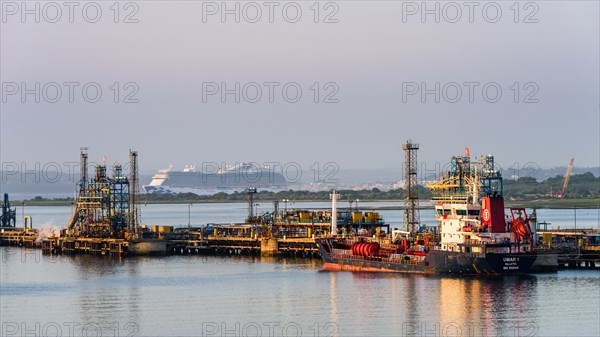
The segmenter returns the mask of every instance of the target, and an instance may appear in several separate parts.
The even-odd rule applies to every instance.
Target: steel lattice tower
[[[130,157],[130,175],[129,184],[130,182],[129,191],[129,231],[130,235],[133,234],[137,234],[139,225],[138,199],[139,193],[138,163],[138,155],[137,151],[130,151],[129,155]]]
[[[88,172],[87,174],[88,166],[87,168],[88,162],[88,156],[87,152],[88,148],[86,147],[81,147],[80,150],[80,180],[79,195],[81,196],[85,196],[86,190],[86,185],[88,181]]]
[[[257,219],[256,218],[255,214],[254,195],[255,194],[257,193],[257,189],[252,187],[248,188],[247,187],[245,191],[248,197],[248,213],[247,222],[250,223],[255,223]]]
[[[405,153],[405,165],[404,169],[405,189],[404,193],[405,209],[405,217],[406,231],[413,233],[415,232],[415,226],[419,224],[418,200],[417,183],[417,170],[418,172],[417,151],[420,145],[412,143],[409,139],[406,144],[403,145],[403,149]]]

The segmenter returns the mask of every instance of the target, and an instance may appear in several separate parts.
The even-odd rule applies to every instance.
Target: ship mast
[[[473,165],[474,177],[474,181],[472,182],[473,186],[473,196],[472,204],[474,205],[478,205],[479,203],[479,173],[478,175],[479,166],[477,162],[474,162]]]

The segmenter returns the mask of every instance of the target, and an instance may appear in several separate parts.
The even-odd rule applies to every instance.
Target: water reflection
[[[338,298],[337,277],[337,273],[330,273],[329,292],[329,296],[331,305],[330,310],[330,322],[339,322],[338,309]]]
[[[499,333],[499,335],[505,335],[517,325],[522,324],[523,317],[532,317],[539,305],[532,293],[536,286],[536,276],[507,276],[505,277],[458,278],[439,277],[439,322],[442,330],[447,329],[471,335],[477,335],[486,331]]]
[[[140,266],[146,262],[145,258],[124,259],[119,257],[107,257],[76,256],[67,257],[76,269],[72,276],[77,279],[76,286],[78,313],[82,322],[108,322],[109,325],[113,324],[122,325],[126,322],[139,322],[140,300],[143,296],[140,271]]]
[[[199,335],[205,325],[230,328],[259,325],[265,330],[270,323],[277,323],[278,335],[286,324],[296,324],[301,327],[304,335],[318,335],[387,336],[461,335],[465,336],[528,335],[537,327],[537,335],[598,335],[597,319],[600,314],[600,299],[591,295],[600,293],[597,271],[562,271],[558,273],[527,276],[485,277],[458,277],[340,272],[323,272],[321,260],[251,256],[172,256],[156,258],[133,258],[117,259],[83,256],[59,256],[52,262],[30,259],[22,263],[18,248],[2,246],[2,252],[10,251],[2,265],[0,280],[1,307],[4,321],[82,322],[119,323],[120,335],[126,335],[122,328],[130,321],[140,325],[139,335]],[[115,335],[105,329],[103,335]],[[219,330],[217,335],[226,334]]]
[[[345,322],[341,328],[350,329],[360,335],[369,335],[375,333],[387,334],[391,331],[401,332],[405,335],[450,335],[475,336],[483,334],[494,335],[495,331],[501,335],[514,334],[516,328],[526,332],[532,319],[536,317],[541,305],[535,294],[538,285],[536,276],[511,276],[498,278],[474,277],[473,278],[400,274],[348,273],[339,272],[323,272],[329,279],[330,317],[338,322],[340,318]],[[337,294],[341,290],[344,295]]]

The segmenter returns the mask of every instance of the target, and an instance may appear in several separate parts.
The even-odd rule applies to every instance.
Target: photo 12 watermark
[[[201,327],[200,336],[205,337],[219,337],[232,336],[255,337],[272,337],[279,336],[292,337],[313,336],[317,337],[336,336],[339,334],[339,327],[337,323],[333,322],[306,324],[302,324],[294,321],[282,322],[273,321],[269,322],[216,322],[202,322]]]
[[[36,263],[57,263],[61,258],[61,256],[53,254],[44,254],[41,249],[29,248],[21,248],[19,249],[0,249],[0,260],[2,264],[11,263],[25,263],[29,264]],[[51,225],[43,225],[36,229],[37,233],[37,238],[35,242],[36,244],[40,244],[45,239],[53,235],[56,237],[60,236],[60,230],[57,226]]]
[[[501,1],[497,2],[493,1],[465,1],[461,2],[449,1],[421,1],[417,2],[409,1],[402,1],[402,23],[409,23],[413,22],[426,24],[431,23],[437,24],[442,23],[452,24],[461,23],[478,23],[495,24],[504,22],[518,24],[535,24],[540,22],[539,16],[540,10],[540,6],[537,2],[525,1]]]
[[[535,178],[537,174],[541,171],[540,165],[535,162],[528,162],[522,163],[518,162],[514,162],[509,165],[502,165],[496,162],[494,164],[494,170],[500,173],[506,179],[511,179],[516,180],[520,178]],[[430,163],[423,161],[418,164],[417,175],[418,173],[418,180],[422,182],[428,182],[437,181],[443,178],[446,173],[452,169],[453,165],[451,162],[438,162]],[[403,163],[400,171],[399,169],[399,177],[405,177],[405,163]],[[523,183],[527,183],[526,179]]]
[[[492,326],[480,323],[462,322],[403,322],[400,336],[405,337],[504,337],[523,337],[527,336],[532,337],[537,336],[539,331],[539,326],[534,321],[525,322],[521,321],[517,321],[507,327],[505,326]]]
[[[274,81],[254,82],[217,82],[212,81],[208,82],[202,82],[202,103],[216,102],[225,103],[277,103],[281,102],[290,103],[307,102],[333,104],[341,102],[338,96],[341,87],[334,81],[321,82],[303,83],[294,81],[282,82]]]
[[[140,23],[140,3],[131,1],[19,1],[1,1],[0,6],[2,23],[38,24],[83,23],[94,24],[104,22],[108,22],[128,24]]]
[[[404,81],[402,84],[401,94],[402,98],[402,103],[411,103],[415,102],[424,103],[501,103],[501,102],[520,104],[518,103],[535,104],[540,102],[538,95],[540,91],[540,87],[538,83],[531,81],[506,83],[495,81],[480,82],[478,81],[468,81],[428,82]]]
[[[302,22],[322,23],[326,24],[339,23],[340,6],[337,2],[327,1],[301,1],[297,2],[293,1],[210,1],[202,1],[202,23],[233,23],[237,24],[244,23],[252,24],[261,23],[285,23],[294,24]]]
[[[74,81],[26,82],[7,81],[1,83],[1,97],[2,103],[20,103],[24,104],[33,103],[37,104],[44,103],[103,103],[101,102],[134,104],[140,102],[138,95],[140,88],[139,84],[131,81],[121,82],[100,83],[95,81],[83,82]]]
[[[309,165],[305,165],[292,161],[286,162],[266,161],[261,163],[255,162],[240,162],[229,165],[223,162],[202,162],[186,168],[182,171],[202,175],[197,184],[207,183],[210,177],[216,177],[222,182],[246,183],[251,185],[260,182],[277,183],[280,177],[287,183],[295,183],[312,179],[312,183],[338,184],[339,165],[335,162],[314,162]],[[80,162],[37,162],[33,163],[5,161],[0,164],[0,180],[3,184],[12,183],[10,184],[55,183],[63,182],[76,183],[80,178]],[[112,166],[118,166],[125,172],[129,171],[130,164],[113,163]],[[88,172],[92,171],[97,165],[107,165],[103,163],[90,162],[88,164]]]
[[[203,176],[197,183],[207,182],[209,176],[213,175],[224,181],[253,184],[260,181],[273,183],[277,181],[277,177],[281,176],[287,183],[310,182],[314,183],[333,184],[339,183],[340,165],[336,162],[315,162],[305,165],[292,161],[286,162],[267,161],[263,162],[240,162],[232,164],[221,162],[202,162],[183,169]],[[37,162],[33,163],[5,161],[0,164],[0,182],[13,184],[54,183],[64,182],[73,184],[79,182],[80,176],[80,162]],[[502,165],[496,162],[495,169],[509,179],[516,179],[524,177],[535,177],[540,170],[540,165],[531,161],[526,163],[515,162],[508,165]],[[441,179],[452,166],[451,162],[423,162],[419,163],[418,173],[420,181],[432,181]],[[124,173],[129,171],[129,163],[113,163],[112,166],[120,166]],[[106,164],[89,161],[88,166],[88,172],[92,172],[96,166]],[[398,170],[398,179],[404,176],[405,163]],[[168,172],[178,172],[170,167]]]
[[[138,323],[132,322],[39,322],[12,321],[14,322],[2,322],[2,336],[9,337],[40,336],[67,337],[107,336],[122,337],[132,337],[139,336],[140,327]]]

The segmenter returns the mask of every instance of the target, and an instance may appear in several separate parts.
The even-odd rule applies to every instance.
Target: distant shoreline
[[[505,200],[506,207],[518,207],[548,209],[570,209],[577,208],[596,209],[600,208],[600,198],[592,199],[558,199],[536,200],[525,201],[515,200]],[[361,199],[359,202],[359,209],[368,210],[403,210],[403,200],[375,200]],[[209,200],[159,200],[145,201],[140,204],[205,204],[224,203],[247,203],[243,200],[229,200],[211,199]],[[26,206],[71,206],[73,201],[65,200],[45,200],[25,200]],[[360,205],[360,203],[372,203],[374,202],[389,202],[398,203],[398,206],[384,206]],[[326,200],[320,200],[295,200],[294,203],[329,202]],[[11,207],[20,207],[24,200],[11,200]],[[422,206],[418,209],[431,209],[434,207],[429,205]],[[269,200],[255,200],[260,203],[273,202]],[[422,200],[419,202],[430,202],[430,200]]]

